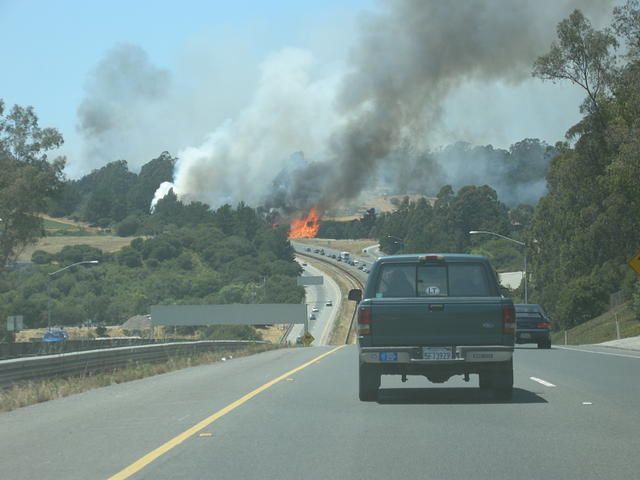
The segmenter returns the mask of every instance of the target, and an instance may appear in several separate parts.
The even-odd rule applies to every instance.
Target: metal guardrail
[[[208,340],[210,341],[198,341],[122,347],[108,349],[76,352],[25,358],[12,359],[0,361],[0,389],[17,383],[61,376],[80,375],[143,363],[149,363],[165,361],[172,357],[187,355],[199,352],[218,350],[236,350],[251,344],[270,344],[265,341]]]
[[[0,360],[12,358],[32,356],[49,355],[110,348],[165,343],[170,341],[165,339],[123,338],[100,338],[102,339],[82,340],[69,340],[54,342],[33,341],[29,342],[0,343]]]
[[[288,324],[286,327],[284,332],[281,337],[279,342],[280,344],[284,344],[287,342],[287,338],[291,332],[293,328],[294,324]]]

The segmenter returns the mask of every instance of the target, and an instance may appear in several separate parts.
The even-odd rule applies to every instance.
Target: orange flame
[[[309,212],[306,218],[300,220],[296,219],[291,221],[290,226],[289,238],[312,238],[316,236],[320,227],[319,220],[320,215],[317,212],[315,207],[312,207]]]

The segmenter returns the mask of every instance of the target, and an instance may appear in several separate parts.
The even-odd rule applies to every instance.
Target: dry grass
[[[95,338],[95,328],[83,327],[73,327],[65,326],[63,328],[69,335],[69,340],[87,340]],[[41,339],[48,329],[46,328],[40,328],[38,329],[27,329],[16,333],[16,342],[28,342],[32,339]],[[106,335],[110,337],[121,337],[126,336],[124,330],[119,326],[106,326],[107,331]],[[52,327],[53,328],[60,328],[62,327]]]
[[[288,325],[282,324],[277,324],[279,325],[268,326],[265,328],[257,328],[257,330],[262,336],[263,340],[268,341],[272,343],[279,343]]]
[[[425,198],[432,206],[436,199],[435,197],[427,197],[423,195],[415,194],[401,194],[399,195],[391,195],[372,198],[365,202],[364,206],[366,209],[375,208],[377,212],[389,212],[397,210],[397,207],[391,203],[391,199],[395,199],[399,202],[403,201],[404,197],[409,197],[410,202],[417,202],[421,198]]]
[[[589,321],[579,325],[567,331],[568,344],[573,345],[592,344],[599,343],[616,339],[616,318],[619,323],[621,338],[626,338],[640,335],[640,321],[636,319],[635,315],[628,303],[624,303]],[[552,334],[552,342],[555,344],[564,344],[564,331],[559,331]]]
[[[38,215],[45,220],[55,223],[62,224],[80,229],[84,229],[88,231],[97,231],[101,230],[101,229],[88,226],[90,224],[85,222],[80,222],[64,218],[55,218],[44,214]]]
[[[105,252],[113,252],[119,250],[123,247],[129,245],[132,240],[137,237],[125,237],[101,235],[99,236],[55,236],[40,238],[36,244],[28,246],[19,256],[19,260],[24,261],[30,261],[34,251],[39,250],[43,250],[49,253],[56,253],[62,250],[63,247],[84,244],[97,248]]]
[[[354,255],[362,255],[362,250],[378,243],[376,239],[360,239],[354,240],[348,239],[340,240],[316,238],[312,238],[308,239],[296,239],[296,242],[303,243],[313,247],[326,248],[339,251],[347,251]]]
[[[281,347],[279,345],[267,344],[258,344],[250,345],[245,348],[231,351],[204,352],[185,357],[174,357],[163,363],[145,364],[140,364],[107,372],[90,374],[81,376],[51,379],[26,383],[0,390],[0,412],[7,411],[33,404],[64,397],[96,388],[125,382],[194,366],[204,364],[214,363],[224,358],[245,356]]]

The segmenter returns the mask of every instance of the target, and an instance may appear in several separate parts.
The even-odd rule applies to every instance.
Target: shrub
[[[131,214],[116,225],[116,231],[117,235],[123,237],[130,236],[134,235],[137,231],[140,225],[139,219]]]
[[[37,250],[33,252],[31,259],[32,262],[41,265],[50,263],[53,258],[53,255],[49,253],[42,250]]]

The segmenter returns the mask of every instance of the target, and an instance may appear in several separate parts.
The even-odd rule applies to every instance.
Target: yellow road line
[[[150,452],[111,477],[107,480],[124,480],[141,470],[155,460],[212,423],[270,387],[291,375],[313,364],[323,358],[331,354],[344,347],[346,345],[342,345],[314,358],[308,362],[287,372],[259,387],[206,418],[187,430],[168,441],[159,447]]]

